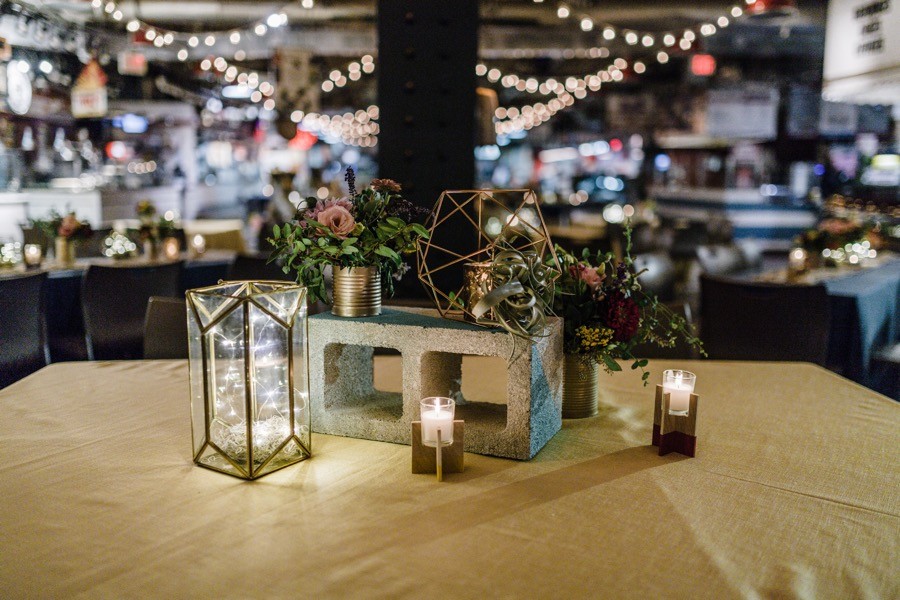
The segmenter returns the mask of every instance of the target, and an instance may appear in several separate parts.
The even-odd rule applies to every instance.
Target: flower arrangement
[[[402,257],[415,251],[417,239],[428,238],[428,230],[415,220],[428,214],[401,196],[401,185],[390,179],[374,179],[368,188],[356,191],[354,171],[348,167],[345,175],[349,196],[321,200],[311,197],[300,203],[293,220],[273,229],[273,237],[268,240],[275,247],[270,260],[283,259],[285,273],[296,270],[298,282],[306,285],[312,298],[327,301],[324,270],[328,265],[335,268],[376,267],[381,274],[382,284],[388,293],[393,293],[393,281],[400,278],[409,269]]]
[[[40,229],[47,237],[52,239],[61,238],[74,241],[79,240],[89,239],[93,234],[92,228],[88,222],[79,220],[74,211],[70,212],[66,215],[62,215],[55,211],[51,211],[47,219],[33,219],[29,222],[33,228]]]
[[[680,338],[704,354],[701,341],[693,334],[684,318],[674,313],[655,297],[644,292],[638,280],[640,273],[635,271],[630,253],[631,245],[630,230],[626,230],[627,246],[624,260],[619,261],[611,254],[592,254],[585,249],[580,258],[558,246],[555,249],[563,271],[557,280],[553,306],[554,313],[564,319],[564,350],[567,354],[580,356],[587,362],[597,362],[608,372],[622,371],[617,359],[632,360],[631,369],[642,369],[645,386],[650,373],[643,370],[648,363],[632,354],[638,344],[651,343],[661,347],[673,347]]]
[[[795,243],[809,252],[820,253],[826,249],[832,250],[842,248],[847,244],[853,244],[866,239],[870,230],[865,224],[842,217],[833,217],[822,220],[815,228],[806,230],[797,237]]]
[[[164,216],[158,216],[157,207],[149,200],[140,200],[136,206],[136,212],[141,225],[136,232],[141,241],[149,241],[156,242],[166,237],[174,235],[175,229],[175,221]]]

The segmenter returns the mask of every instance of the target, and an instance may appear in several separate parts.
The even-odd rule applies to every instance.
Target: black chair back
[[[140,359],[143,354],[143,334],[148,301],[151,296],[179,297],[183,261],[161,265],[130,267],[120,267],[90,266],[85,275],[82,290],[82,299],[89,360]]]
[[[662,302],[671,302],[675,295],[676,270],[675,265],[671,258],[665,252],[657,252],[648,254],[641,254],[634,257],[634,266],[635,272],[639,273],[638,280],[643,290],[647,293],[655,296]]]
[[[701,338],[711,359],[746,360],[800,361],[824,365],[827,357],[830,322],[829,298],[824,285],[788,285],[742,282],[705,275],[701,275]]]
[[[46,365],[48,361],[45,340],[44,309],[44,296],[43,291],[47,275],[44,271],[39,273],[0,279],[0,304],[3,308],[4,315],[0,321],[0,388],[5,387]]]
[[[254,280],[295,281],[294,277],[290,274],[285,274],[279,264],[275,263],[267,263],[269,257],[264,254],[257,255],[239,254],[236,257],[229,270],[228,277],[229,280]]]
[[[94,230],[92,236],[88,239],[81,242],[77,251],[80,258],[89,258],[104,257],[105,243],[106,238],[110,236],[113,230],[111,227],[103,227]]]
[[[730,245],[701,245],[696,250],[697,259],[703,273],[711,275],[726,275],[736,273],[744,268],[744,259],[743,255],[738,247]]]
[[[143,350],[145,359],[188,359],[188,335],[186,315],[186,302],[181,299],[155,296],[150,298],[147,307],[144,331],[144,343]]]

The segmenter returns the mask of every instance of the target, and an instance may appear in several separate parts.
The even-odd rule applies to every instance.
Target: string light
[[[616,38],[618,33],[623,34],[627,44],[634,45],[640,43],[644,46],[649,48],[659,43],[659,38],[655,37],[652,32],[645,32],[621,29],[612,24],[603,23],[603,38],[610,41]],[[591,16],[584,15],[578,18],[579,27],[585,32],[593,30],[597,24]],[[572,16],[572,10],[565,4],[559,4],[556,9],[556,14],[559,19],[565,20]],[[698,32],[705,36],[714,35],[718,28],[712,23],[705,23],[698,28]],[[661,39],[663,44],[667,47],[675,46],[677,39],[673,33],[669,32],[664,34]],[[731,23],[727,15],[721,15],[714,20],[720,28],[725,28]],[[734,6],[729,10],[730,17],[737,18],[743,15],[743,9],[739,6]],[[696,38],[696,33],[689,29],[684,32],[682,38],[692,43]],[[744,0],[748,4],[752,4],[754,0]]]

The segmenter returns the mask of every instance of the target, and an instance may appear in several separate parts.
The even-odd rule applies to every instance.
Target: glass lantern
[[[287,282],[263,281],[240,281],[187,291],[187,317],[188,325],[194,462],[201,466],[246,479],[254,479],[310,457],[310,417],[308,373],[306,288]]]

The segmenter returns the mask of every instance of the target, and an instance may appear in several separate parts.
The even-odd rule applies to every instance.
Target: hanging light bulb
[[[581,20],[580,24],[581,30],[587,32],[593,30],[594,26],[593,22],[590,18],[586,17]]]
[[[563,19],[567,19],[570,15],[570,10],[565,4],[561,4],[557,10],[557,14],[558,18]]]
[[[236,44],[240,42],[241,38],[241,34],[237,31],[233,31],[230,35],[229,39],[232,44]]]
[[[213,46],[215,43],[215,36],[211,35],[209,35],[205,38],[204,42],[206,46]]]
[[[196,36],[191,36],[188,40],[188,45],[193,48],[198,46],[199,42],[199,38]]]
[[[178,60],[184,62],[182,61],[186,61],[189,55],[188,51],[183,48],[178,51],[177,56]]]
[[[140,28],[140,22],[135,19],[131,19],[126,25],[126,30],[130,32],[137,32]]]

